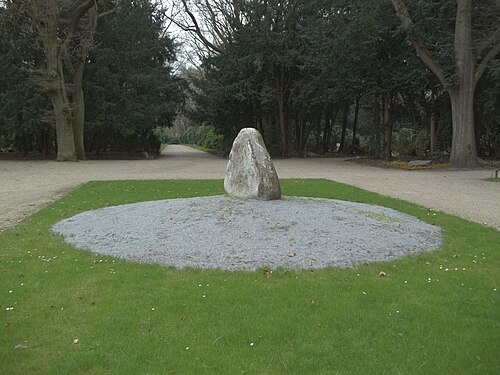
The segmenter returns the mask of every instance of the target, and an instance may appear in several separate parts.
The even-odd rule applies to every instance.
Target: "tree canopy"
[[[0,79],[2,84],[0,94],[4,99],[0,104],[1,124],[0,131],[0,147],[17,151],[43,150],[47,153],[56,150],[58,160],[85,159],[84,142],[93,151],[147,151],[154,154],[159,152],[160,141],[155,134],[155,127],[170,126],[183,98],[181,82],[173,76],[172,65],[175,60],[175,45],[165,30],[163,11],[158,5],[148,0],[83,1],[51,0],[45,4],[32,0],[9,0],[1,11],[2,36],[0,46],[5,68]]]
[[[230,141],[243,126],[253,126],[261,131],[275,155],[302,155],[311,151],[319,153],[368,151],[388,159],[399,153],[450,156],[452,164],[458,167],[475,166],[475,140],[481,144],[480,151],[486,151],[480,133],[497,134],[489,130],[498,126],[491,117],[485,122],[484,110],[476,111],[479,128],[474,128],[474,116],[466,119],[458,114],[455,90],[463,86],[454,64],[459,48],[455,43],[463,0],[434,2],[408,1],[409,11],[414,17],[410,32],[407,24],[401,22],[400,1],[389,2],[381,0],[329,0],[245,1],[233,0],[196,2],[185,0],[175,23],[195,36],[202,58],[201,71],[204,77],[194,79],[198,113],[193,116],[193,121],[212,124]],[[479,82],[482,74],[491,64],[498,48],[498,5],[493,1],[487,1],[465,10],[472,17],[471,32],[475,57],[475,82]],[[464,129],[473,129],[472,138],[460,139],[462,122]],[[417,39],[435,63],[425,64],[427,55],[414,45]],[[480,86],[491,94],[496,84],[485,80]],[[486,91],[482,91],[476,95],[476,106],[493,102],[479,98]],[[468,87],[469,97],[474,99],[474,89]],[[493,156],[491,146],[485,156]],[[436,65],[441,73],[436,75]]]
[[[260,130],[272,154],[284,157],[334,153],[349,154],[368,153],[388,160],[397,155],[447,159],[456,167],[475,167],[478,157],[498,157],[500,140],[498,95],[500,34],[498,1],[445,0],[441,1],[397,0],[180,0],[167,10],[150,0],[114,0],[86,1],[50,0],[45,8],[35,8],[35,0],[8,0],[0,11],[2,25],[0,47],[5,68],[0,79],[0,148],[28,152],[33,149],[47,152],[64,149],[60,134],[72,133],[74,152],[65,150],[59,159],[84,158],[83,140],[88,151],[98,152],[122,150],[133,151],[158,149],[157,129],[173,125],[187,94],[190,105],[184,112],[192,125],[208,129],[207,136],[221,135],[226,152],[241,128],[250,126]],[[172,23],[193,41],[187,53],[197,56],[198,65],[181,68],[182,80],[173,71],[177,46],[166,30],[166,23]],[[51,9],[56,16],[52,28],[39,20]],[[52,51],[61,58],[51,61]],[[49,43],[48,34],[58,36]]]

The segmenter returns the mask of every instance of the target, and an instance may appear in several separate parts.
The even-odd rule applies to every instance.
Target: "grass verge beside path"
[[[188,146],[197,150],[205,152],[213,155],[220,156],[222,153],[222,151],[214,149],[209,148],[202,146],[194,144],[190,144],[186,146]]]
[[[484,179],[485,181],[494,182],[500,182],[500,178],[495,178],[494,177],[490,178]]]
[[[49,232],[51,226],[61,219],[89,209],[138,201],[222,194],[222,181],[127,181],[87,183],[15,227],[0,234],[0,374],[103,373],[121,374],[174,373],[328,374],[332,373],[349,374],[442,374],[499,373],[500,369],[498,333],[500,329],[499,285],[500,281],[500,232],[459,218],[334,182],[323,180],[283,180],[283,194],[342,199],[390,207],[443,227],[444,243],[439,251],[389,262],[361,266],[355,269],[334,269],[295,271],[276,269],[271,272],[226,272],[214,270],[178,270],[157,265],[138,264],[76,250]],[[387,277],[379,277],[380,270],[386,272]]]

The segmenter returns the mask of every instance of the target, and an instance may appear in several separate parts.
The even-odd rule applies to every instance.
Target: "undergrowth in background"
[[[450,163],[439,163],[433,162],[432,164],[424,166],[412,166],[408,165],[408,162],[399,160],[395,160],[388,163],[388,167],[389,166],[393,168],[409,170],[419,170],[434,169],[445,168],[450,166]]]
[[[215,150],[221,152],[224,140],[224,136],[218,132],[213,126],[207,125],[203,125],[201,126],[197,126],[191,127],[184,131],[179,137],[179,141],[184,144],[187,144],[200,146],[208,150]]]
[[[223,194],[222,180],[197,181],[127,181],[87,183],[34,215],[21,224],[0,234],[0,374],[102,373],[123,374],[183,373],[324,374],[386,373],[397,374],[496,373],[500,371],[499,316],[500,232],[447,214],[326,180],[282,180],[282,191],[286,195],[332,198],[388,206],[443,228],[444,245],[438,251],[384,263],[361,265],[354,269],[333,269],[292,271],[284,269],[260,270],[253,272],[228,272],[216,270],[182,269],[129,262],[74,249],[49,231],[58,220],[89,209],[140,201]]]

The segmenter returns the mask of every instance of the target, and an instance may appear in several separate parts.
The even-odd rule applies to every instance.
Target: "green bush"
[[[430,145],[430,137],[426,129],[421,129],[421,130],[417,132],[414,142],[414,146],[416,151],[417,156],[426,156],[429,154],[430,150],[429,151]]]
[[[393,151],[400,155],[409,156],[415,156],[416,152],[415,142],[416,134],[415,130],[410,128],[402,128],[398,131],[394,132],[393,143]]]
[[[209,125],[204,125],[200,126],[195,126],[188,129],[179,137],[180,142],[186,144],[193,144],[201,146],[209,149],[218,150],[222,150],[224,138],[224,136],[216,131],[214,127]]]

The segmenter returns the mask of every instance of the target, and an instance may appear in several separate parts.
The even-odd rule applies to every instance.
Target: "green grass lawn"
[[[500,178],[497,178],[494,177],[490,178],[484,179],[485,181],[494,182],[500,182]]]
[[[201,151],[215,155],[220,155],[222,152],[219,150],[213,149],[198,145],[194,144],[190,144],[186,146],[188,146],[197,150]]]
[[[439,251],[385,263],[363,265],[355,269],[334,269],[294,271],[276,269],[271,272],[226,272],[214,270],[179,270],[158,265],[137,264],[76,250],[51,233],[50,228],[58,220],[89,209],[138,201],[222,194],[222,181],[128,181],[87,183],[15,227],[0,234],[0,374],[200,374],[204,373],[237,374],[500,374],[500,232],[456,217],[326,180],[283,180],[283,194],[342,199],[387,206],[443,227],[444,243]],[[378,277],[383,270],[387,277]]]

